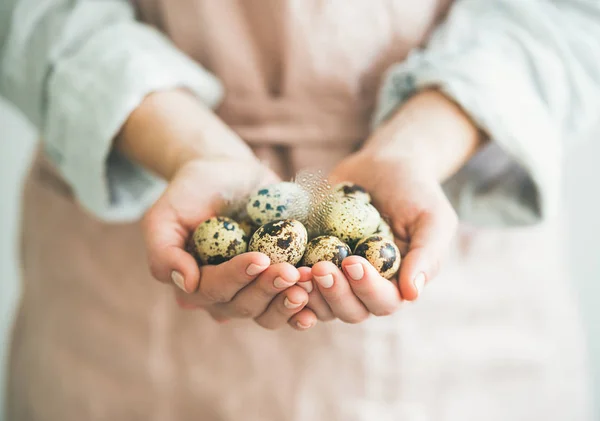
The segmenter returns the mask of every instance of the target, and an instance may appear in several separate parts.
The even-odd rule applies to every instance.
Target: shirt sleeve
[[[72,188],[80,204],[102,220],[119,222],[135,220],[149,207],[164,189],[164,182],[112,150],[112,141],[129,115],[147,95],[153,92],[173,88],[187,88],[208,106],[214,107],[222,98],[222,86],[216,78],[180,51],[157,30],[136,20],[134,8],[125,0],[6,0],[12,7],[3,6],[4,29],[0,32],[0,93],[17,106],[39,130],[47,156],[52,160]]]
[[[561,167],[565,147],[587,137],[599,122],[600,98],[600,2],[593,0],[524,1],[520,0],[457,0],[445,20],[436,30],[425,47],[412,52],[406,61],[392,67],[386,75],[373,121],[375,126],[381,123],[414,92],[425,87],[436,87],[458,103],[491,140],[489,145],[443,186],[462,220],[477,224],[502,226],[532,224],[557,215],[561,185]]]

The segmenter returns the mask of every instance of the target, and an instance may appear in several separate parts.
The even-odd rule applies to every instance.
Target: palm
[[[234,203],[259,185],[277,181],[277,176],[267,169],[255,163],[251,163],[232,161],[195,161],[183,167],[171,183],[164,197],[164,215],[174,223],[189,234],[200,222],[220,212],[225,212],[227,204]]]
[[[404,257],[400,275],[401,287],[403,282],[410,284],[418,271],[428,272],[433,277],[439,265],[439,256],[444,253],[454,233],[456,222],[456,217],[439,184],[434,180],[426,176],[424,171],[414,167],[410,162],[376,160],[370,156],[362,153],[358,153],[349,157],[338,165],[331,175],[332,181],[351,181],[361,185],[369,191],[373,199],[373,203],[384,217],[388,219],[396,237],[396,241]]]

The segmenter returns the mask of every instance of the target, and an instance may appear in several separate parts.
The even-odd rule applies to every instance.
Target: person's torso
[[[139,223],[116,225],[95,220],[79,207],[68,187],[44,159],[36,160],[26,186],[23,221],[23,299],[13,338],[8,403],[18,420],[233,420],[322,421],[486,419],[490,420],[577,419],[582,406],[579,336],[556,249],[554,233],[538,227],[514,232],[461,227],[444,270],[419,301],[388,318],[374,318],[362,324],[322,323],[304,334],[287,329],[271,333],[241,319],[221,326],[202,312],[185,312],[176,307],[169,287],[154,281],[149,274]],[[334,0],[138,0],[141,19],[162,29],[178,46],[219,77],[226,87],[226,98],[217,113],[260,153],[278,163],[282,173],[310,164],[330,165],[364,141],[382,73],[423,41],[445,8],[436,0],[356,1]]]
[[[218,77],[225,87],[225,98],[216,113],[248,142],[262,158],[269,160],[274,168],[287,178],[307,163],[315,166],[328,167],[349,153],[368,136],[370,119],[384,72],[393,64],[402,61],[413,48],[423,45],[431,31],[442,18],[451,0],[387,0],[347,2],[340,0],[136,0],[140,19],[160,29],[182,50]]]

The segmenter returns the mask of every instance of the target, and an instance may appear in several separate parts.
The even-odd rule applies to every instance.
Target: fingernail
[[[426,279],[425,278],[425,274],[421,271],[414,279],[413,284],[417,290],[419,296],[425,284]]]
[[[171,272],[171,278],[174,284],[176,285],[182,290],[187,292],[185,289],[184,279],[183,275],[179,272],[175,270]]]
[[[273,285],[274,283],[275,288],[285,288],[291,285],[287,282],[282,278],[280,277],[276,277],[274,280]]]
[[[248,276],[255,276],[259,274],[265,270],[266,268],[265,266],[261,266],[256,264],[250,264],[247,268],[246,272]]]
[[[302,323],[298,321],[297,320],[296,325],[297,327],[301,329],[308,329],[312,327],[313,325],[314,324],[309,324],[307,325]]]
[[[303,288],[306,292],[310,294],[313,290],[313,284],[311,281],[307,281],[305,282],[299,282],[298,285]]]
[[[322,287],[326,288],[330,288],[333,286],[334,282],[333,276],[330,274],[328,274],[324,276],[314,276],[314,278]]]
[[[346,271],[351,278],[356,281],[360,280],[363,278],[364,274],[364,269],[362,265],[363,264],[357,263],[359,264],[356,264],[345,266]]]
[[[289,300],[288,297],[285,297],[284,302],[284,306],[289,309],[294,309],[299,307],[303,304],[301,303],[294,303]]]

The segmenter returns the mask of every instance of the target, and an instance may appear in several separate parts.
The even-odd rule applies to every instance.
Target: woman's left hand
[[[350,181],[362,186],[370,193],[375,207],[389,220],[402,256],[399,274],[392,281],[382,278],[372,265],[359,256],[351,256],[342,261],[342,271],[330,262],[321,262],[310,268],[300,268],[301,278],[299,284],[309,292],[309,305],[290,320],[291,326],[308,325],[317,318],[324,321],[336,318],[349,323],[360,323],[372,314],[377,316],[388,315],[397,311],[402,301],[413,301],[422,293],[424,285],[436,276],[454,237],[458,222],[457,215],[442,190],[441,183],[461,168],[485,142],[485,138],[468,116],[452,101],[441,92],[434,89],[419,92],[406,102],[394,116],[376,130],[360,151],[343,160],[330,174],[330,182]]]
[[[351,256],[343,260],[342,271],[331,262],[319,262],[310,269],[304,267],[301,271],[303,279],[314,280],[309,296],[309,308],[295,316],[291,322],[314,316],[321,320],[339,319],[350,324],[363,321],[371,314],[378,316],[388,315],[397,311],[402,300],[415,300],[422,291],[424,284],[435,277],[439,269],[441,260],[449,247],[457,226],[457,217],[436,179],[406,159],[383,160],[365,152],[359,152],[343,161],[329,176],[333,182],[350,181],[360,185],[370,192],[374,206],[388,219],[395,234],[397,244],[403,257],[399,276],[391,280],[383,278],[367,260],[358,256]],[[299,283],[310,290],[311,284]]]

